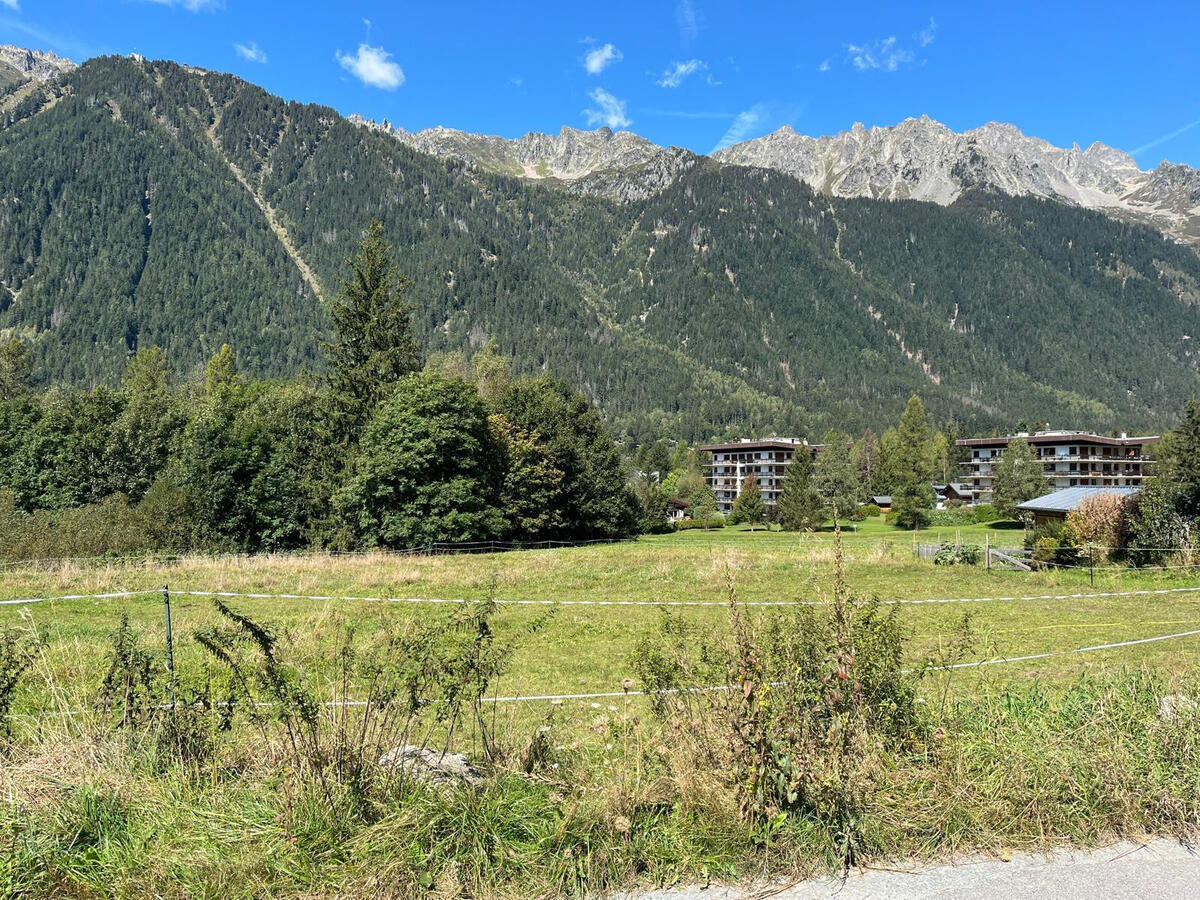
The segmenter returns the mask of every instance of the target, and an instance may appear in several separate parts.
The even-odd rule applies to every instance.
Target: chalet
[[[683,499],[676,497],[671,497],[667,499],[667,516],[670,521],[675,522],[683,521],[691,518],[691,504]]]

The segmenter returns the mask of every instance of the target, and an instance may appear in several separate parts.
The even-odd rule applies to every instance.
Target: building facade
[[[801,439],[785,438],[770,438],[761,440],[745,439],[738,441],[700,446],[698,449],[712,455],[707,467],[707,482],[715,493],[719,512],[729,515],[740,491],[744,479],[752,474],[757,478],[762,499],[769,509],[773,509],[782,490],[787,467],[798,451],[815,455],[821,445],[811,445]]]
[[[1011,441],[1017,438],[1025,439],[1041,462],[1050,488],[1056,490],[1077,487],[1139,487],[1153,463],[1153,447],[1161,440],[1160,436],[1112,437],[1077,431],[1045,431],[1029,434],[1025,433],[991,438],[958,439],[957,445],[970,451],[970,458],[962,463],[964,483],[975,491],[977,503],[991,502],[995,465]]]

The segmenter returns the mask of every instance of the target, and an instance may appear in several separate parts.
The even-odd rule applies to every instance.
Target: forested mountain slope
[[[279,375],[319,365],[318,346],[327,326],[321,300],[336,293],[343,263],[369,218],[379,217],[413,285],[421,332],[431,350],[471,348],[493,337],[522,371],[552,370],[574,382],[602,405],[615,425],[638,436],[673,434],[688,438],[767,431],[816,435],[833,423],[850,429],[894,420],[910,392],[922,392],[935,415],[982,426],[1048,421],[1058,426],[1150,428],[1166,423],[1186,397],[1200,390],[1191,338],[1200,339],[1200,256],[1152,232],[1051,202],[969,192],[952,205],[826,198],[786,174],[699,159],[677,168],[652,191],[629,191],[625,204],[433,158],[323,107],[286,102],[231,76],[126,58],[100,58],[40,87],[7,113],[0,140],[0,329],[30,339],[44,383],[112,381],[133,347],[161,345],[184,374],[228,341],[248,370]],[[624,168],[604,176],[611,182],[645,176]]]

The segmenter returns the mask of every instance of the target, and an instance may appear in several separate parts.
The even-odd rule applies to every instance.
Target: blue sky
[[[998,119],[1062,146],[1098,140],[1133,152],[1144,169],[1164,158],[1200,167],[1200,3],[836,3],[673,0],[593,4],[500,2],[284,2],[264,0],[0,0],[0,42],[50,49],[78,60],[97,54],[135,52],[237,74],[289,99],[318,102],[413,129],[442,125],[515,137],[527,132],[608,124],[701,152],[789,125],[806,134],[832,134],[857,122],[880,126],[925,113],[959,131]]]

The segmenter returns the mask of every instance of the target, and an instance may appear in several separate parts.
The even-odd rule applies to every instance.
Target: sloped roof
[[[1080,486],[1059,490],[1022,503],[1017,506],[1018,510],[1033,512],[1069,512],[1075,510],[1090,496],[1103,493],[1112,493],[1127,497],[1137,493],[1138,488],[1130,486]]]

